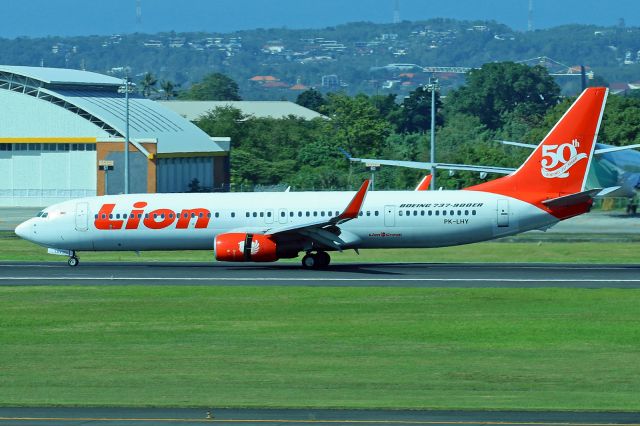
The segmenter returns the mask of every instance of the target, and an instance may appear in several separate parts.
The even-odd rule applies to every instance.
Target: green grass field
[[[612,242],[607,240],[567,242],[557,240],[533,242],[525,239],[512,242],[489,242],[460,246],[429,249],[406,249],[362,250],[359,255],[352,251],[332,254],[332,262],[550,262],[573,263],[638,263],[637,249],[640,241],[618,241]],[[122,261],[143,262],[166,261],[191,261],[214,262],[213,251],[159,251],[157,252],[143,252],[138,255],[132,252],[79,252],[81,262],[92,261]],[[64,263],[67,258],[48,254],[45,248],[20,239],[10,232],[0,232],[0,261],[57,261]],[[285,261],[298,263],[299,259]]]
[[[640,331],[639,322],[640,290],[342,288],[221,287],[62,287],[2,287],[0,293],[0,402],[5,405],[73,405],[283,407],[549,409],[574,410],[640,410]]]

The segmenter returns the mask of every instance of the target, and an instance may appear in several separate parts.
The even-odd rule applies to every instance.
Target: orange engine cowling
[[[278,260],[277,249],[276,243],[268,236],[260,234],[231,233],[217,235],[214,242],[215,257],[217,261],[240,262],[272,262]]]

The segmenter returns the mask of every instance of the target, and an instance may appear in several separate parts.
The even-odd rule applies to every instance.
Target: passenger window
[[[432,216],[433,213],[430,209],[428,212],[428,216]]]
[[[113,219],[113,214],[109,214],[109,219]]]
[[[290,217],[294,217],[294,212],[290,212],[289,215]]]
[[[469,215],[469,211],[467,210],[466,209],[464,213],[466,217],[467,216]]]
[[[267,212],[267,217],[269,217],[269,219],[272,215],[272,213],[271,212]]]
[[[252,215],[254,218],[257,217],[257,212],[253,212]]]
[[[98,219],[98,215],[96,213],[94,216],[94,219]],[[40,217],[40,215],[39,213],[37,217]]]
[[[248,212],[246,212],[246,217],[249,218],[250,217],[250,213]]]
[[[232,218],[235,218],[235,212],[232,212],[231,215]]]
[[[285,212],[281,212],[281,217],[285,217]]]
[[[359,216],[363,216],[363,212],[361,210],[359,213]]]
[[[379,216],[379,212],[377,211],[375,211],[374,214],[375,216]]]
[[[439,211],[435,211],[435,215],[438,216],[439,216]]]
[[[264,212],[260,212],[259,215],[259,217],[263,218],[264,216]]]
[[[169,216],[170,219],[173,219],[174,218],[174,214],[172,213],[170,213]]]
[[[314,217],[317,217],[318,213],[317,211],[314,211],[313,214]]]
[[[476,211],[474,210],[472,210],[472,215],[476,216],[474,215],[476,215]]]
[[[116,219],[120,219],[120,214],[116,214]]]
[[[145,218],[149,218],[149,214],[147,212],[145,215]]]
[[[218,218],[219,217],[219,213],[217,211],[215,214],[215,218]]]
[[[212,216],[210,212],[207,214],[208,219],[209,218],[213,217]]]
[[[400,210],[399,212],[399,216],[403,216],[403,211]]]
[[[198,215],[198,217],[202,218],[203,217],[203,213],[201,211]]]
[[[442,215],[445,216],[447,215],[447,211],[445,210],[443,210]]]
[[[138,219],[141,219],[142,218],[142,214],[140,212],[138,215]]]
[[[366,213],[366,217],[367,215],[369,217],[371,214],[370,210],[369,212],[368,210]]]
[[[415,216],[419,215],[418,214],[417,210],[414,210],[413,215]]]
[[[407,210],[406,212],[406,216],[410,216],[411,214],[410,210]]]
[[[306,213],[307,218],[308,217],[310,216],[310,212],[308,210]]]
[[[298,217],[302,217],[302,215],[303,215],[301,211],[298,212]]]
[[[455,213],[454,210],[450,210],[450,215],[453,216],[454,216]]]
[[[462,211],[460,210],[458,210],[457,213],[458,216],[461,216],[462,215]]]
[[[127,214],[123,214],[123,219],[127,219]],[[170,216],[173,217],[173,215]]]
[[[325,212],[323,211],[321,211],[320,214],[321,217],[324,217],[325,216]]]
[[[332,211],[328,211],[327,213],[329,217],[332,217],[333,213]]]

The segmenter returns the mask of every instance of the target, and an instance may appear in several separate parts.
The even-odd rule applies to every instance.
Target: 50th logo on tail
[[[587,154],[583,153],[578,153],[577,148],[581,145],[577,139],[573,139],[570,143],[566,143],[559,145],[542,145],[542,152],[541,173],[544,178],[565,178],[569,177],[569,169],[579,161],[587,158]]]

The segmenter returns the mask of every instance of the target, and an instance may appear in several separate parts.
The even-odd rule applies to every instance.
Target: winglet
[[[340,215],[336,217],[337,221],[343,221],[353,219],[357,217],[359,213],[369,188],[369,180],[365,179],[362,185],[348,205],[344,211]]]
[[[415,191],[427,191],[429,188],[431,183],[432,177],[433,176],[429,174],[424,177],[420,182],[415,189]]]

